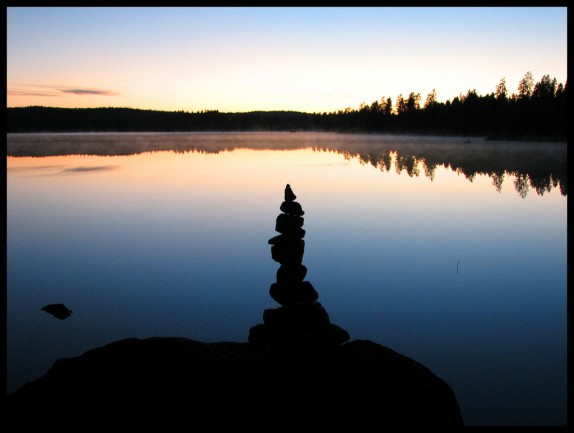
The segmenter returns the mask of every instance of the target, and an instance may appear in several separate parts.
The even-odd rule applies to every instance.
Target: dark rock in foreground
[[[140,423],[149,422],[202,424],[243,423],[341,423],[413,426],[459,426],[463,424],[456,399],[450,387],[422,365],[384,346],[365,340],[358,340],[320,350],[270,349],[247,343],[204,343],[183,338],[150,338],[146,339],[126,339],[89,351],[78,357],[58,360],[45,376],[24,386],[8,397],[5,418],[9,423],[50,422],[83,426],[106,422],[121,422]]]

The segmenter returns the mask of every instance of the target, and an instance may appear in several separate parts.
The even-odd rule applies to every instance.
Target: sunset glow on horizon
[[[520,81],[529,70],[537,83],[545,74],[565,85],[567,78],[567,7],[377,7],[373,8],[359,7],[152,7],[8,7],[7,12],[7,107],[16,107],[37,105],[68,108],[121,107],[173,111],[218,110],[222,112],[273,111],[331,112],[391,97],[394,104],[398,94],[421,93],[421,105],[434,88],[442,103],[473,89],[480,95],[492,93],[503,77],[509,93],[515,93]]]

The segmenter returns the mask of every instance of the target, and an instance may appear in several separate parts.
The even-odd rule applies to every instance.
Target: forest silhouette
[[[556,79],[545,74],[536,84],[530,71],[518,83],[517,92],[510,94],[503,77],[492,93],[481,96],[474,89],[445,102],[438,102],[435,89],[428,94],[423,105],[420,93],[411,92],[408,96],[398,95],[393,103],[392,98],[384,96],[371,104],[363,103],[355,109],[349,107],[334,112],[312,113],[289,111],[261,111],[226,113],[215,110],[205,110],[196,112],[178,111],[173,112],[127,108],[61,108],[37,106],[7,108],[7,133],[44,132],[117,132],[252,131],[312,131],[444,135],[467,136],[479,136],[494,140],[520,140],[567,141],[567,84],[558,83]]]

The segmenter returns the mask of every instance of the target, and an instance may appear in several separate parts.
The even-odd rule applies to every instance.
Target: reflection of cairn
[[[272,284],[269,291],[272,298],[283,307],[264,310],[263,318],[264,323],[251,328],[249,335],[249,341],[254,344],[287,342],[296,343],[316,343],[341,344],[349,339],[349,334],[338,326],[331,324],[327,313],[318,301],[318,294],[309,281],[303,281],[307,273],[307,269],[302,263],[305,244],[303,238],[306,231],[302,228],[304,220],[304,212],[300,204],[295,201],[296,197],[288,183],[285,189],[285,201],[280,205],[281,214],[277,217],[275,230],[281,234],[270,239],[272,259],[281,264],[276,276],[277,282]]]

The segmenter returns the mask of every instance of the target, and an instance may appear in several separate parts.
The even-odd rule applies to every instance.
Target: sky
[[[420,93],[422,103],[434,88],[441,103],[474,89],[480,96],[492,93],[504,77],[509,93],[516,93],[519,82],[529,70],[537,83],[546,74],[564,84],[567,79],[567,7],[181,7],[7,7],[7,106],[96,107],[124,107],[171,111],[217,110],[224,112],[287,110],[307,112],[329,112],[352,108],[390,97],[394,103],[399,94],[407,97],[411,92]]]

